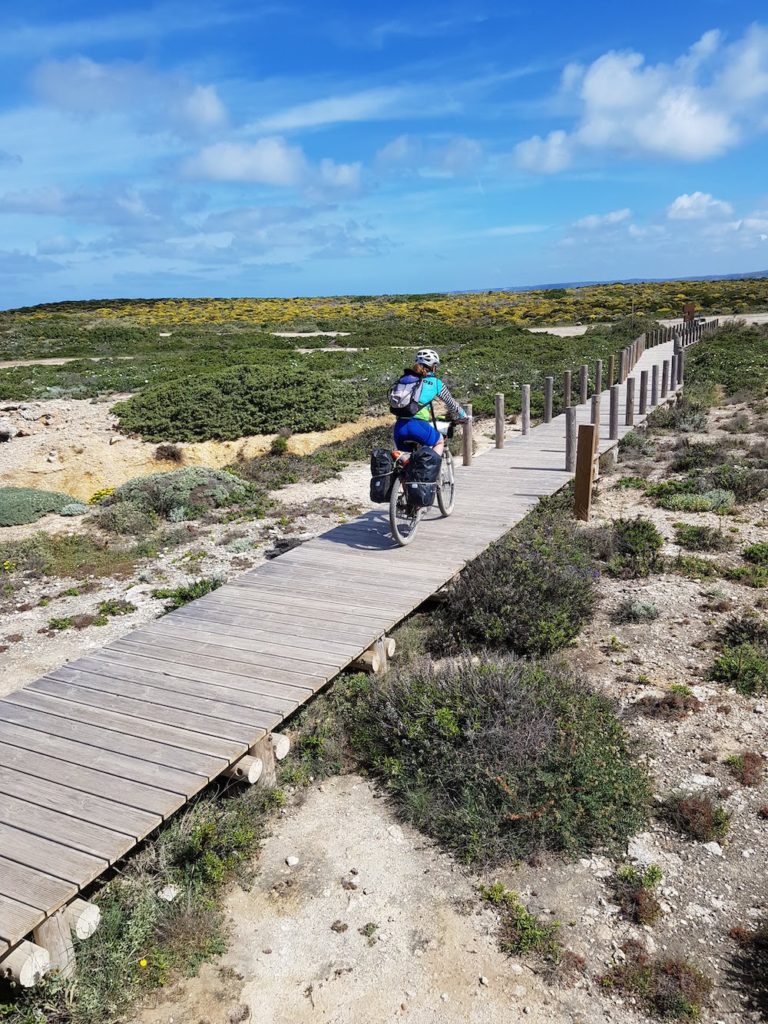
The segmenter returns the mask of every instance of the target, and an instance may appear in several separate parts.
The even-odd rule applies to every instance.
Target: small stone
[[[487,977],[483,976],[479,976],[479,984],[482,986],[486,986],[486,988],[489,984]]]
[[[109,443],[110,445],[114,445],[118,443],[122,440],[120,437],[114,435],[110,437]]]
[[[262,950],[262,954],[268,955],[272,954],[272,949],[270,948],[266,948]]]
[[[524,986],[520,985],[516,985],[512,987],[512,995],[518,998],[524,998],[527,994],[527,990]]]
[[[250,1008],[244,1004],[239,1004],[231,1009],[229,1012],[229,1018],[230,1024],[242,1024],[240,1023],[246,1021],[251,1017]]]
[[[449,994],[447,992],[443,992],[441,995],[441,1000],[445,1002],[447,1002],[449,998]]]
[[[170,903],[177,898],[181,891],[179,887],[170,883],[158,892],[158,897],[163,900]]]
[[[711,855],[719,857],[723,857],[723,850],[720,844],[714,841],[704,843],[704,849],[706,849]]]
[[[299,863],[299,858],[295,856],[291,855],[291,856],[286,857],[285,862],[289,867],[296,867]]]

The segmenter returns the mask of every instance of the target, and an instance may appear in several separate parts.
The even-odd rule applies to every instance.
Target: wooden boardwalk
[[[304,703],[536,505],[541,496],[554,494],[573,476],[564,469],[565,416],[560,416],[457,470],[457,498],[454,516],[443,520],[435,510],[421,526],[418,540],[406,550],[393,546],[383,505],[247,573],[216,591],[44,676],[0,701],[0,958],[101,874]],[[673,345],[669,342],[645,351],[631,377],[671,358]],[[608,391],[602,397],[601,452],[615,446],[608,433]],[[577,407],[577,422],[589,423],[589,404]],[[626,385],[621,386],[622,425]]]

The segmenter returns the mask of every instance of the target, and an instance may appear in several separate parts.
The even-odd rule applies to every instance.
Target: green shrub
[[[715,468],[706,472],[701,479],[701,489],[705,491],[718,490],[730,492],[734,495],[737,502],[747,503],[759,500],[768,492],[768,470],[730,464],[726,464]]]
[[[660,507],[670,511],[687,512],[705,512],[710,511],[720,514],[724,514],[732,510],[735,504],[735,496],[731,490],[712,489],[700,493],[682,492],[667,494],[663,494],[657,498],[657,503]]]
[[[123,599],[112,598],[102,601],[99,605],[98,610],[99,616],[112,617],[126,615],[136,611],[136,606],[130,602]]]
[[[733,686],[743,694],[751,696],[760,696],[768,691],[768,651],[761,645],[745,642],[732,646],[726,646],[714,662],[710,670],[710,678],[718,682]]]
[[[674,523],[675,542],[680,546],[690,550],[724,550],[732,546],[732,540],[724,534],[722,530],[707,526],[693,525],[682,523]]]
[[[723,571],[723,576],[728,579],[756,589],[763,589],[768,587],[768,566],[749,564],[745,565],[726,567]]]
[[[591,538],[592,548],[601,559],[607,563],[607,572],[613,576],[627,578],[640,578],[659,570],[661,566],[660,551],[664,542],[664,538],[652,522],[645,518],[639,516],[633,519],[618,518],[611,525],[592,532]]]
[[[659,609],[654,603],[631,598],[626,598],[619,604],[614,614],[615,621],[620,624],[631,623],[646,623],[656,620],[659,616]]]
[[[745,548],[742,554],[745,559],[750,562],[760,566],[768,566],[768,542],[759,542]]]
[[[203,577],[190,584],[171,589],[163,588],[152,590],[152,596],[156,599],[163,599],[168,601],[164,608],[169,611],[179,608],[219,588],[224,582],[221,578]]]
[[[636,476],[625,476],[617,480],[615,484],[615,489],[631,489],[646,490],[648,483],[644,478]]]
[[[543,848],[574,853],[620,843],[642,826],[648,799],[648,783],[643,770],[632,761],[625,734],[609,701],[591,692],[563,666],[488,656],[481,664],[457,659],[435,668],[426,662],[390,674],[381,681],[359,678],[347,717],[351,749],[392,792],[405,818],[454,851],[463,862],[493,862],[525,856]]]
[[[721,575],[720,567],[713,561],[699,556],[679,554],[669,565],[672,571],[689,578],[703,579],[717,577]]]
[[[702,344],[693,347],[687,355],[687,377],[689,385],[704,387],[718,385],[724,389],[728,398],[740,394],[746,397],[764,398],[768,384],[768,334],[760,327],[751,327],[739,322],[725,324]]]
[[[62,509],[72,505],[75,500],[70,496],[59,492],[13,487],[0,487],[0,527],[23,525],[34,522],[45,515],[53,513],[61,513]]]
[[[59,514],[66,517],[71,517],[83,515],[90,511],[89,506],[81,502],[73,501],[59,509]]]
[[[87,535],[69,534],[50,534],[39,532],[24,540],[0,544],[0,566],[7,563],[14,566],[14,572],[28,573],[34,576],[53,576],[83,578],[90,576],[109,576],[122,577],[131,573],[141,553],[135,548],[114,547],[108,543],[99,541]]]
[[[491,886],[481,886],[480,896],[500,912],[499,945],[501,950],[509,955],[522,956],[533,954],[546,961],[559,962],[563,954],[563,948],[559,938],[561,926],[557,921],[545,922],[529,912],[522,903],[518,894],[505,888],[502,883],[496,883]]]
[[[433,629],[428,637],[428,644],[435,654],[461,651],[468,646],[480,644],[512,651],[519,655],[546,655],[568,644],[591,616],[595,607],[597,571],[581,537],[571,522],[547,513],[531,518],[468,565],[451,588],[450,603],[442,614],[435,617]]]
[[[640,1002],[647,1011],[660,1018],[667,1020],[695,1021],[699,1019],[702,1004],[706,1002],[713,988],[713,982],[698,969],[687,961],[668,957],[652,958],[636,940],[629,940],[621,947],[625,954],[625,962],[617,964],[600,980],[605,989],[621,992]]]
[[[619,440],[619,450],[632,455],[652,456],[655,452],[656,448],[652,441],[648,438],[646,434],[635,431],[630,431]]]
[[[324,374],[285,368],[278,369],[241,366],[150,388],[115,406],[121,429],[155,442],[182,441],[231,440],[250,435],[275,433],[283,428],[299,432],[327,429],[339,423],[353,420],[363,411],[359,389]]]
[[[241,502],[248,495],[249,487],[244,481],[230,472],[199,467],[189,467],[183,469],[136,478],[122,485],[106,501],[107,508],[123,503],[148,515],[154,514],[168,520],[178,510],[183,511],[187,516],[207,510]]]
[[[670,405],[660,406],[652,412],[648,418],[648,425],[655,429],[669,429],[684,433],[704,432],[707,428],[708,422],[708,415],[712,396],[709,389],[695,392],[689,387],[680,402]]]
[[[728,453],[720,443],[693,442],[686,438],[682,440],[677,444],[671,464],[671,469],[676,472],[686,472],[718,465],[728,460]]]
[[[101,506],[94,515],[94,523],[99,527],[107,532],[125,536],[144,537],[151,533],[158,523],[158,518],[156,514],[146,512],[131,503],[124,501],[119,501],[113,504],[106,504]]]
[[[729,618],[720,630],[718,636],[726,645],[735,646],[746,643],[768,648],[768,622],[760,618],[754,613],[746,613],[740,616],[733,616]]]

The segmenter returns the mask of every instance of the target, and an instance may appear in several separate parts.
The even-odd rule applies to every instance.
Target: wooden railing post
[[[589,521],[591,509],[592,489],[593,482],[596,426],[592,424],[579,426],[578,435],[574,492],[574,517],[582,521]]]
[[[609,424],[609,438],[612,440],[617,440],[619,436],[619,414],[620,384],[615,384],[611,386],[610,393]]]
[[[554,377],[547,375],[544,379],[544,413],[543,422],[550,423],[552,419],[553,397],[553,393]]]
[[[659,402],[659,367],[657,363],[655,363],[652,368],[651,399],[651,407],[655,408]]]
[[[678,356],[677,375],[677,382],[680,387],[682,387],[684,382],[685,353],[686,352],[681,351]]]
[[[592,397],[591,402],[590,419],[591,423],[597,425],[599,430],[600,422],[601,400],[600,394],[596,392]]]
[[[495,397],[495,445],[498,450],[504,448],[505,434],[505,397],[503,393],[497,393]]]
[[[626,384],[626,396],[625,419],[625,425],[630,426],[634,424],[634,410],[635,388],[635,377],[628,377]]]
[[[642,370],[640,376],[639,414],[642,416],[646,414],[647,410],[648,390],[648,370]]]
[[[566,425],[565,454],[565,469],[569,472],[574,472],[576,464],[576,445],[577,441],[576,424],[576,407],[569,406],[565,411]]]
[[[669,391],[676,391],[677,367],[677,353],[673,352],[670,359],[669,370]]]
[[[465,407],[466,414],[466,419],[462,421],[463,425],[463,435],[462,439],[463,445],[463,466],[472,466],[473,450],[473,408],[470,402]]]
[[[669,371],[670,365],[669,360],[664,360],[662,364],[661,387],[660,395],[662,399],[666,398],[668,392],[669,382]]]
[[[567,409],[571,406],[572,378],[572,372],[569,370],[565,370],[563,377],[563,400],[564,408]]]
[[[602,388],[603,362],[600,358],[596,362],[594,388],[594,394],[600,395]]]
[[[614,354],[610,354],[608,361],[607,386],[612,387],[615,381],[615,358]]]
[[[522,435],[527,436],[530,431],[530,385],[522,385],[521,392],[521,425]]]
[[[588,397],[588,371],[589,373],[588,365],[582,364],[580,368],[580,404],[586,404]]]

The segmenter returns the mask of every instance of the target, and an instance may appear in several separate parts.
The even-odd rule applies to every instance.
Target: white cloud
[[[186,162],[184,169],[189,176],[216,181],[249,182],[277,186],[294,186],[300,184],[307,172],[307,161],[301,147],[290,145],[281,137],[265,137],[253,143],[219,142],[203,148],[197,156]]]
[[[367,121],[392,112],[402,98],[404,91],[399,88],[378,88],[343,96],[336,96],[297,105],[262,119],[254,124],[246,126],[245,131],[264,132],[278,132],[343,123]]]
[[[198,86],[179,100],[178,108],[180,115],[187,120],[195,127],[202,129],[214,129],[223,127],[228,122],[228,113],[214,86]]]
[[[541,232],[547,230],[547,225],[529,224],[515,224],[498,226],[486,229],[481,232],[482,236],[493,237],[508,237]]]
[[[727,202],[717,199],[710,194],[697,191],[690,194],[682,194],[673,201],[667,209],[667,217],[672,220],[689,220],[704,219],[716,216],[730,216],[733,212],[732,206]]]
[[[332,159],[325,158],[320,161],[319,170],[321,183],[333,189],[356,190],[360,187],[362,167],[361,162],[347,163],[335,163]]]
[[[383,173],[392,171],[419,175],[423,177],[442,177],[451,178],[476,173],[484,158],[484,147],[476,140],[461,135],[448,139],[423,139],[404,134],[397,137],[380,149],[375,158],[376,167]]]
[[[628,207],[608,212],[605,214],[595,214],[586,216],[574,222],[573,227],[589,230],[597,229],[603,227],[610,226],[627,221],[631,215],[631,211]]]
[[[545,139],[537,135],[516,145],[515,154],[519,166],[528,172],[551,174],[564,170],[570,165],[572,157],[570,140],[566,132],[561,130],[552,131]]]
[[[560,129],[543,138],[538,134],[516,146],[517,165],[535,173],[554,173],[569,167],[574,160],[597,154],[634,158],[657,158],[695,162],[722,155],[759,127],[764,114],[764,99],[768,94],[768,29],[755,25],[733,43],[726,46],[719,30],[708,31],[673,63],[649,64],[641,53],[626,51],[605,53],[586,68],[574,63],[566,66],[561,75],[559,102],[575,104],[575,122],[570,130]]]

